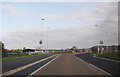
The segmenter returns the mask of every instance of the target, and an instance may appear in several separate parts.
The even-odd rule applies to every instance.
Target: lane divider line
[[[57,55],[52,55],[54,56],[50,56],[48,57],[35,62],[22,66],[18,68],[14,69],[2,74],[3,75],[10,75],[24,69],[34,65],[48,59],[53,57]]]
[[[46,66],[56,59],[61,55],[59,53],[59,55],[44,65],[36,70],[30,74],[28,74],[30,75],[26,77],[30,77],[30,76],[35,74],[35,73],[39,71]]]
[[[84,59],[78,58],[76,55],[77,58],[86,63],[89,65],[90,65],[103,72],[113,77],[111,74],[105,71],[94,65],[83,60]]]

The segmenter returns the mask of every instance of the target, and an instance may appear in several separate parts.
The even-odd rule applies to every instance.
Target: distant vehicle
[[[47,50],[45,50],[45,52],[50,52]]]

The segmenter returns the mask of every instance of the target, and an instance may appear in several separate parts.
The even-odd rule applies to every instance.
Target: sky
[[[99,45],[100,40],[103,40],[105,46],[106,45],[114,45],[118,44],[118,3],[116,2],[2,2],[0,7],[2,18],[1,17],[2,23],[1,30],[2,32],[0,33],[2,36],[0,40],[4,43],[6,48],[9,49],[19,49],[24,47],[29,48],[37,48],[41,46],[39,43],[40,39],[41,41],[42,24],[42,20],[44,17],[43,24],[43,48],[46,49],[48,43],[48,48],[51,49],[66,48],[70,48],[74,46],[76,46],[79,48],[88,48],[97,45]],[[48,42],[47,39],[47,34],[48,36]]]

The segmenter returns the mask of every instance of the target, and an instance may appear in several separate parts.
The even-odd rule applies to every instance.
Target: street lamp
[[[48,50],[48,32],[49,26],[47,29],[47,52]]]
[[[35,44],[36,42],[35,46],[35,50],[37,50],[37,33],[36,32],[34,33],[35,37]]]
[[[107,42],[107,36],[108,32],[104,32],[106,33],[106,42]],[[107,49],[106,47],[106,49],[108,53],[108,48],[107,43],[106,44]],[[99,45],[98,47],[98,54],[99,52]],[[98,27],[98,25],[94,25],[97,27]],[[99,41],[102,42],[104,41]]]
[[[108,50],[107,39],[108,32],[106,32],[106,50],[108,54]]]
[[[41,24],[42,28],[41,37],[42,42],[43,40],[43,20],[45,19],[42,19]]]
[[[99,44],[97,47],[98,52],[99,54]],[[94,25],[97,27],[99,25]]]
[[[43,20],[45,19],[40,19],[42,20],[41,23],[42,30],[41,35],[41,39],[39,43],[40,45],[41,43],[41,49],[43,52],[42,46],[43,48]]]

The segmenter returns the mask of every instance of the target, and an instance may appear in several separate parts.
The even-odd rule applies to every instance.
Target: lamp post
[[[43,20],[45,19],[41,19],[41,24],[42,30],[41,35],[41,39],[39,43],[40,45],[41,43],[41,49],[43,52]]]
[[[106,50],[108,54],[108,49],[107,40],[107,36],[108,32],[106,32]]]
[[[99,44],[97,47],[97,51],[99,54]],[[94,25],[97,27],[99,25]]]
[[[109,32],[105,32],[106,34],[106,42],[107,42],[107,33]],[[101,39],[100,44],[103,44],[103,41]],[[107,43],[106,43],[107,48],[106,49],[108,53],[108,48]],[[98,47],[98,54],[99,52],[99,45]],[[102,47],[102,52],[100,53],[103,53],[103,49]],[[98,27],[98,25],[94,25],[97,27]]]
[[[48,50],[48,32],[49,26],[47,29],[47,52]]]
[[[34,33],[35,37],[35,50],[37,50],[37,33],[36,32]]]

